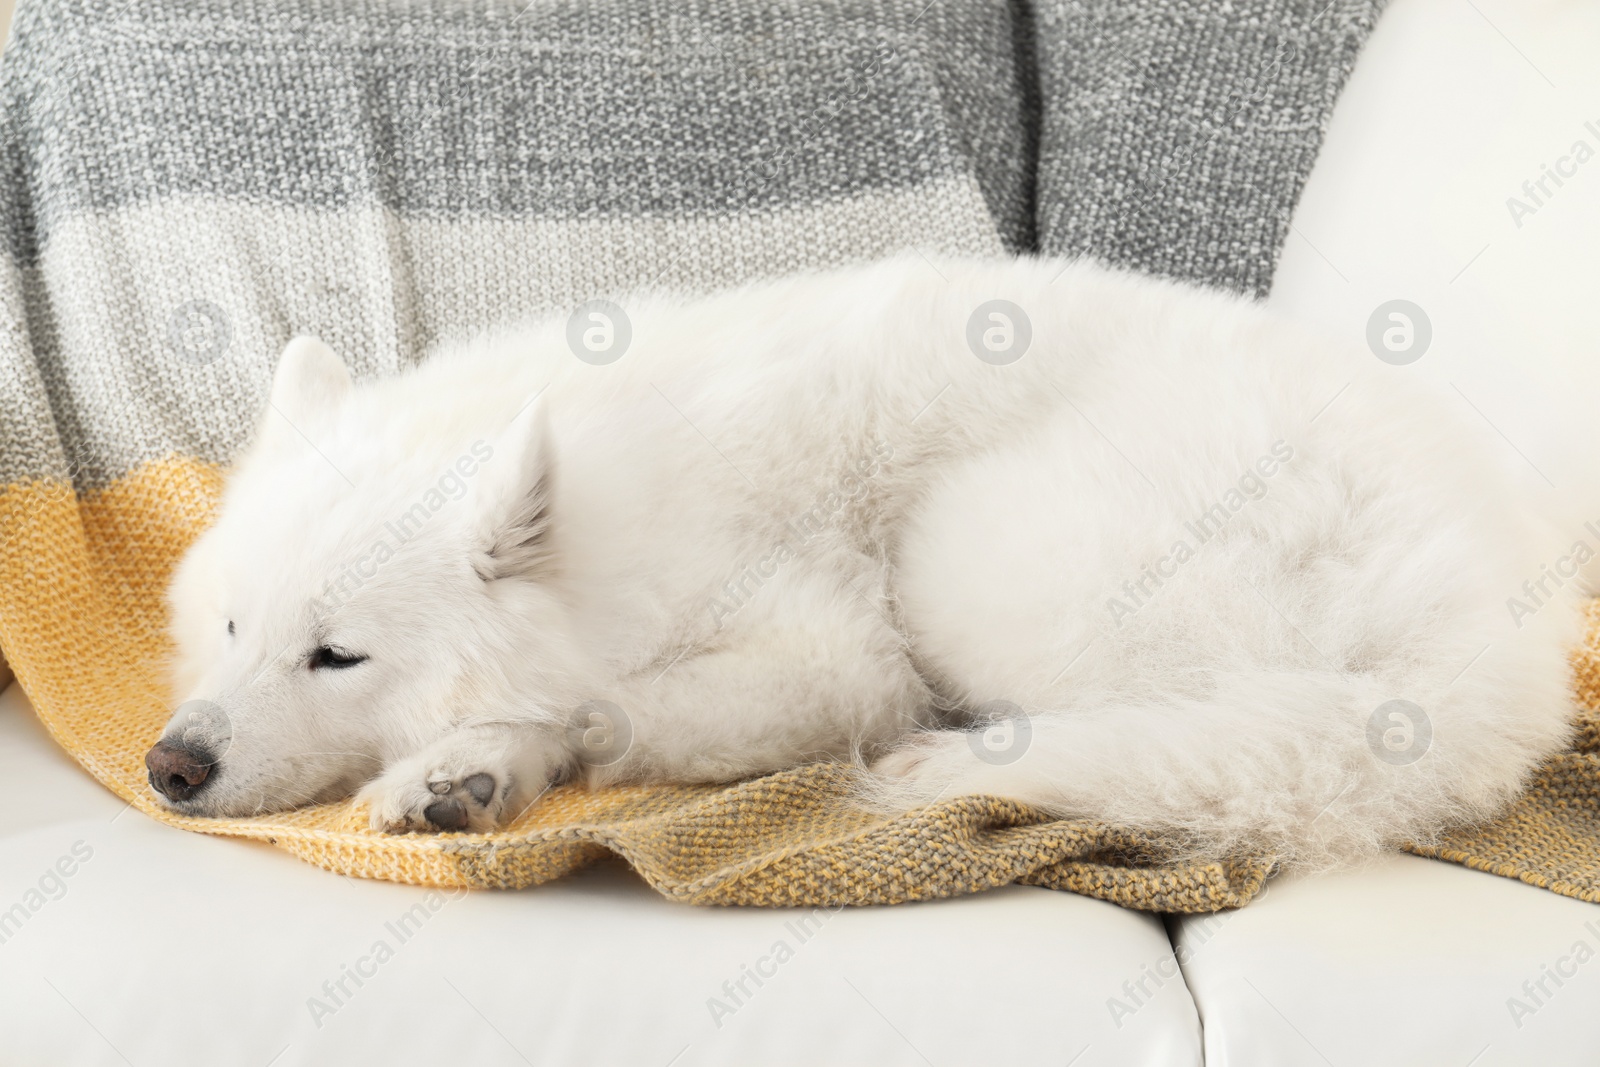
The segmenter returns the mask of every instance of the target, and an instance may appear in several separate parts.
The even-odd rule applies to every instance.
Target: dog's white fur
[[[654,295],[628,301],[632,346],[608,367],[574,358],[564,316],[439,354],[403,376],[356,385],[326,345],[299,338],[284,351],[258,438],[231,475],[220,517],[186,557],[171,588],[179,696],[212,701],[210,719],[180,713],[166,734],[226,748],[205,789],[173,807],[196,814],[252,814],[362,792],[378,829],[429,829],[442,799],[478,831],[516,814],[554,780],[716,782],[823,759],[876,761],[870,798],[889,807],[983,792],[1168,836],[1179,852],[1217,856],[1262,849],[1302,868],[1352,860],[1494,812],[1569,734],[1568,650],[1579,634],[1573,604],[1554,599],[1516,625],[1506,604],[1553,554],[1469,432],[1395,368],[1316,340],[1243,300],[1062,261],[928,262],[914,256],[687,301]],[[1023,358],[1002,367],[978,359],[965,338],[973,309],[998,296],[1026,310],[1033,339]],[[1432,742],[1414,763],[1379,759],[1368,728],[1381,705],[1399,697],[1424,708]],[[964,725],[995,700],[1023,708],[1032,736],[1014,762],[986,758]],[[603,761],[583,758],[594,725],[626,734]],[[345,669],[312,666],[322,646],[369,658]],[[1209,511],[1218,530],[1202,544],[1192,523]]]

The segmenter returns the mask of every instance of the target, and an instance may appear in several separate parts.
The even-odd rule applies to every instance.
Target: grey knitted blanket
[[[1229,4],[1159,0],[865,0],[728,3],[705,0],[308,0],[270,5],[241,0],[23,0],[0,76],[0,215],[10,266],[0,277],[0,483],[73,471],[80,489],[98,486],[167,451],[226,462],[247,436],[276,352],[299,330],[321,334],[366,374],[394,374],[440,340],[614,291],[655,284],[693,291],[898,251],[1082,253],[1121,265],[1262,294],[1338,91],[1376,15],[1378,0],[1246,0]]]
[[[397,373],[443,341],[615,292],[655,285],[689,292],[899,252],[1066,254],[1262,294],[1336,97],[1382,0],[533,0],[22,0],[0,77],[0,645],[53,734],[108,785],[136,801],[144,787],[138,757],[167,717],[161,592],[174,561],[207,518],[225,464],[249,437],[282,345],[298,332],[321,335],[364,377]]]

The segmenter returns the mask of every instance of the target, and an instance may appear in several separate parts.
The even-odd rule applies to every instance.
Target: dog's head
[[[457,720],[501,714],[507,694],[539,692],[517,664],[547,665],[560,654],[540,657],[540,631],[553,643],[564,628],[552,580],[552,458],[542,403],[529,403],[514,418],[471,427],[457,406],[392,381],[357,387],[333,350],[311,338],[296,338],[283,352],[258,434],[230,477],[219,516],[183,559],[170,588],[177,710],[147,759],[152,784],[167,806],[191,815],[245,815],[336,799],[373,777],[386,762],[420,748]]]

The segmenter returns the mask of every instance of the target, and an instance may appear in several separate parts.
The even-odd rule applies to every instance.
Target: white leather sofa
[[[452,894],[337,878],[265,846],[179,833],[126,808],[53,746],[15,685],[0,700],[0,974],[0,1064],[204,1064],[285,1067],[304,1064],[813,1065],[1211,1065],[1215,1067],[1592,1065],[1600,1062],[1600,908],[1466,868],[1400,855],[1358,872],[1274,881],[1264,897],[1240,912],[1167,920],[1067,894],[1017,886],[949,902],[826,913],[689,908],[658,897],[622,866],[604,866],[532,891]],[[1271,302],[1359,344],[1377,305],[1401,297],[1424,307],[1434,327],[1431,349],[1409,368],[1470,405],[1530,484],[1553,482],[1552,500],[1591,499],[1600,518],[1600,438],[1589,411],[1600,392],[1600,326],[1590,307],[1600,280],[1600,161],[1587,163],[1519,225],[1505,202],[1583,137],[1600,150],[1600,6],[1539,0],[1394,0],[1358,64],[1296,218]]]

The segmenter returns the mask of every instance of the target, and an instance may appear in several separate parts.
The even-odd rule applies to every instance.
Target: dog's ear
[[[493,446],[492,456],[484,462],[475,493],[482,551],[474,566],[485,581],[509,577],[536,577],[548,570],[553,561],[552,528],[552,496],[555,458],[546,405],[536,399],[515,417]]]
[[[348,369],[334,350],[315,337],[302,336],[291,339],[281,355],[272,382],[269,408],[264,416],[260,436],[263,441],[298,439],[325,425],[327,419],[354,386]]]

